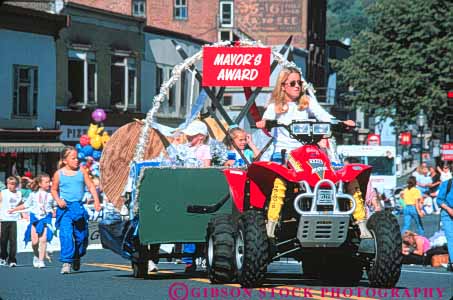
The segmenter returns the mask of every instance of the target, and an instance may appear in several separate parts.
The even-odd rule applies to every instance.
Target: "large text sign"
[[[204,47],[203,52],[203,86],[227,86],[256,87],[265,87],[269,86],[270,72],[270,59],[271,49],[258,47]]]
[[[453,143],[449,143],[447,144],[443,144],[442,147],[442,160],[447,161],[453,161]]]

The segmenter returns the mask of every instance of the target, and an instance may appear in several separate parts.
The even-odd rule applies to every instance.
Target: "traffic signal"
[[[446,117],[447,115],[447,121],[452,122],[453,122],[453,82],[452,82],[445,84],[447,99],[447,104],[448,104],[447,108],[447,112]]]

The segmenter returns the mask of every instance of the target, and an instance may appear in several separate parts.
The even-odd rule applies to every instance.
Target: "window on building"
[[[132,0],[132,12],[133,16],[140,17],[146,17],[146,4],[145,0]]]
[[[233,40],[233,36],[231,31],[229,30],[222,30],[224,31],[219,31],[219,40],[222,41],[231,41]]]
[[[33,117],[37,115],[38,81],[38,67],[32,66],[17,65],[13,65],[14,80],[13,95],[13,115],[20,117]]]
[[[97,103],[97,70],[95,58],[95,54],[91,52],[86,52],[71,50],[70,49],[68,57],[68,87],[70,94],[69,104],[81,106],[94,105]]]
[[[222,101],[224,106],[228,106],[232,105],[232,96],[230,95],[224,95],[223,97],[223,101]]]
[[[231,1],[220,1],[220,26],[223,27],[233,27],[234,21],[234,11],[233,2]]]
[[[135,59],[127,56],[121,56],[113,55],[111,59],[111,104],[117,107],[126,108],[136,108],[137,104],[137,80],[136,63]]]
[[[174,10],[173,8],[174,14],[174,19],[181,20],[187,20],[188,17],[187,0],[174,0]]]

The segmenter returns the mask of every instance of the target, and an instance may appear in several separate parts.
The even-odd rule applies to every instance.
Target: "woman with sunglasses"
[[[437,169],[438,170],[440,174],[440,178],[441,182],[447,181],[448,180],[452,178],[452,174],[450,170],[449,165],[445,162],[442,167],[442,168],[438,166]]]
[[[330,122],[334,117],[327,112],[317,101],[315,97],[311,97],[305,93],[306,88],[306,84],[302,79],[300,72],[295,68],[289,67],[281,70],[267,108],[262,119],[255,124],[259,128],[264,128],[266,120],[276,120],[282,123],[288,124],[294,120],[305,120],[313,117],[319,121]],[[273,128],[272,136],[274,137],[274,146],[272,158],[279,155],[282,149],[286,149],[287,152],[298,148],[302,145],[296,140],[291,138],[287,130],[281,127]],[[355,127],[354,121],[349,120],[344,122],[346,126]]]

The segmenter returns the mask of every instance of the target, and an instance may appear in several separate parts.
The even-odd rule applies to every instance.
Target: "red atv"
[[[289,125],[278,124],[274,121],[267,121],[268,128],[279,126],[287,129],[291,137],[301,142],[303,146],[290,152],[287,159],[281,163],[260,161],[252,163],[247,170],[237,169],[228,169],[224,170],[234,204],[232,215],[219,215],[212,218],[207,229],[207,263],[209,279],[214,283],[224,283],[237,281],[244,287],[256,287],[262,283],[269,263],[283,257],[290,257],[301,262],[304,274],[317,277],[332,284],[356,285],[362,279],[363,271],[367,271],[370,286],[386,288],[394,287],[399,278],[401,270],[401,239],[399,226],[395,217],[391,213],[381,212],[373,214],[366,224],[372,238],[360,239],[360,231],[353,217],[354,211],[361,205],[363,210],[363,200],[371,170],[370,166],[359,164],[350,164],[335,170],[328,157],[317,144],[325,136],[331,134],[331,129],[341,129],[341,124],[310,121],[295,121]],[[346,193],[346,186],[355,180],[360,184],[360,191],[352,195]]]

